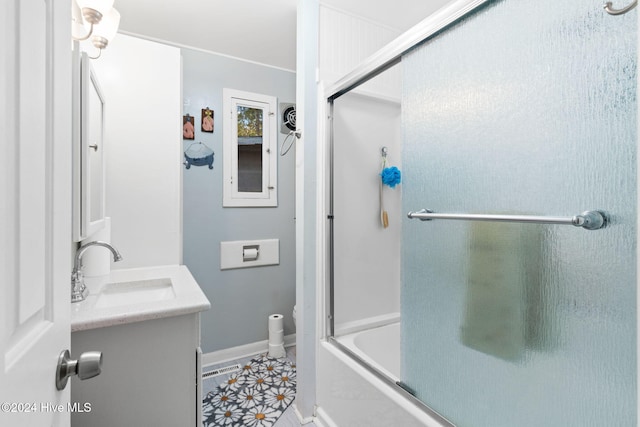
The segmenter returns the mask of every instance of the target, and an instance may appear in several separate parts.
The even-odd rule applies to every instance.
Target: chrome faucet
[[[88,296],[88,290],[84,282],[84,277],[82,271],[82,263],[81,259],[86,250],[93,246],[101,246],[107,248],[112,252],[114,261],[115,262],[121,261],[123,259],[118,250],[108,243],[101,241],[92,241],[79,247],[76,253],[71,279],[71,283],[72,287],[71,292],[71,303],[83,301]]]

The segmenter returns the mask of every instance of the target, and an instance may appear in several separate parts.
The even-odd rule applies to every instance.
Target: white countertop
[[[71,303],[71,331],[74,332],[148,320],[169,317],[206,311],[210,308],[210,303],[185,265],[169,265],[143,268],[116,270],[105,276],[85,278],[85,283],[89,291],[89,295],[83,302]],[[104,286],[111,283],[130,282],[163,278],[170,278],[173,285],[174,297],[157,301],[133,302],[107,307],[96,307],[97,301]]]

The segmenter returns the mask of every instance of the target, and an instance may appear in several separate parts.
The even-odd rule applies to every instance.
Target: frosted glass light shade
[[[75,1],[72,4],[72,38],[75,40],[83,40],[89,37],[92,30],[88,22],[83,19],[80,7],[79,7]]]
[[[120,18],[120,13],[113,7],[103,18],[99,24],[95,26],[93,33],[93,41],[97,48],[101,46],[96,46],[96,41],[100,40],[100,42],[106,44],[115,37],[119,26]],[[102,48],[105,46],[100,47]]]

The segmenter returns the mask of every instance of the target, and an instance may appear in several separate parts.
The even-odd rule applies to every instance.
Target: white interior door
[[[0,196],[0,281],[0,426],[69,426],[69,390],[57,391],[55,384],[56,367],[59,353],[70,346],[70,327],[71,198],[71,69],[70,0],[4,0],[0,6],[0,43],[3,52],[0,61]]]

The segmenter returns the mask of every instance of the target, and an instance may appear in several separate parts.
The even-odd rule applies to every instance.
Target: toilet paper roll
[[[258,249],[254,248],[246,248],[244,249],[243,250],[243,260],[246,261],[253,261],[257,259],[258,257]]]
[[[283,320],[284,316],[280,314],[274,314],[269,316],[268,320],[269,340],[269,357],[276,358],[280,358],[285,357],[286,353],[284,347],[284,339]]]
[[[107,275],[110,273],[112,253],[104,248],[91,248],[84,253],[82,257],[83,271],[83,275],[86,277],[91,277]],[[110,217],[105,217],[104,227],[85,239],[81,241],[81,245],[97,240],[111,243],[111,221]]]
[[[280,314],[274,314],[269,316],[269,320],[268,324],[269,332],[272,333],[278,334],[283,332],[283,322],[284,316]]]

